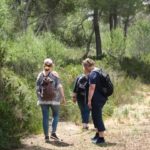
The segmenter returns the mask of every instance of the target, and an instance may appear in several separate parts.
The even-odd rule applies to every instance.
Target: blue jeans
[[[85,124],[89,123],[89,119],[90,111],[88,106],[84,100],[78,100],[77,102],[81,113],[82,123],[87,123]]]
[[[43,125],[44,135],[47,136],[49,135],[49,107],[51,108],[52,112],[53,119],[52,120],[52,131],[50,132],[55,133],[56,131],[59,118],[59,112],[60,106],[58,105],[50,105],[44,104],[46,105],[42,104],[41,107],[43,119]]]

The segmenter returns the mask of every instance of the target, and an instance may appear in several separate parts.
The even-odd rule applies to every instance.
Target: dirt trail
[[[135,121],[131,123],[126,120],[126,122],[122,123],[118,123],[118,121],[112,119],[105,122],[107,130],[106,135],[106,144],[101,146],[96,145],[92,143],[91,142],[90,138],[94,135],[94,129],[92,124],[90,125],[90,129],[87,131],[83,131],[81,130],[81,126],[78,126],[73,123],[69,122],[59,122],[58,130],[57,134],[58,133],[59,137],[63,139],[63,142],[56,142],[51,140],[50,143],[45,143],[43,138],[43,134],[39,135],[31,135],[31,136],[24,139],[22,139],[22,148],[17,149],[20,150],[71,150],[99,150],[103,149],[108,150],[150,150],[150,97],[150,92],[145,91],[147,92],[139,92],[139,94],[143,95],[144,100],[144,104],[142,103],[145,107],[145,111],[147,116],[146,122],[144,118],[144,120]]]
[[[22,140],[23,146],[22,148],[18,149],[19,150],[59,150],[57,149],[64,150],[96,150],[100,149],[115,150],[149,150],[150,148],[150,126],[149,124],[132,126],[124,125],[117,124],[109,126],[109,123],[107,124],[108,130],[106,134],[106,145],[98,146],[94,144],[92,144],[90,139],[93,135],[94,133],[92,129],[88,131],[81,131],[80,127],[72,123],[65,123],[63,122],[59,124],[59,128],[58,133],[61,138],[63,138],[63,142],[55,142],[51,140],[51,142],[49,143],[45,143],[43,139],[43,135],[36,135],[38,136],[33,135],[29,137]]]

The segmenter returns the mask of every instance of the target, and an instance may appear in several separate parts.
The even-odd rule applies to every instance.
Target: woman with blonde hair
[[[38,100],[38,105],[42,106],[41,107],[43,120],[43,129],[45,137],[45,142],[48,142],[49,140],[49,108],[51,108],[52,112],[52,118],[53,116],[52,123],[51,138],[56,140],[60,140],[59,139],[56,134],[57,127],[59,118],[59,112],[61,100],[64,104],[66,102],[64,94],[64,92],[58,73],[55,71],[53,71],[53,66],[54,66],[53,62],[50,58],[46,58],[44,61],[43,70],[44,71],[40,72],[37,78],[36,85],[36,89]]]
[[[88,105],[92,112],[92,118],[94,125],[96,129],[96,133],[94,137],[92,138],[92,142],[98,144],[104,143],[105,142],[104,135],[105,128],[102,116],[102,110],[104,105],[105,105],[107,98],[102,94],[100,90],[101,86],[101,82],[99,73],[95,70],[97,70],[99,69],[95,67],[95,63],[92,59],[88,58],[84,60],[82,64],[83,65],[83,69],[90,73],[88,77],[89,81],[88,102]]]

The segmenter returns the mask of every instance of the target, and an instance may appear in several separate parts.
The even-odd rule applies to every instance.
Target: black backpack
[[[106,73],[101,69],[97,69],[99,70],[95,70],[93,71],[99,73],[100,77],[100,85],[101,85],[99,90],[100,90],[101,93],[106,97],[108,97],[112,95],[114,90],[114,87],[112,82],[109,76],[110,75]]]
[[[78,79],[77,82],[77,86],[76,84],[77,88],[77,93],[83,95],[85,95],[86,90],[88,82],[88,80],[86,76],[85,75],[81,75]]]

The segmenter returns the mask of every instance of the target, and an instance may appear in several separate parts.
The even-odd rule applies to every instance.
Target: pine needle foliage
[[[17,144],[19,144],[20,137],[24,135],[29,133],[36,132],[40,129],[40,119],[39,111],[36,105],[36,98],[33,89],[31,89],[28,85],[26,80],[17,76],[15,73],[5,68],[4,67],[1,71],[1,78],[0,82],[1,87],[0,96],[0,115],[1,113],[0,122],[1,126],[0,131],[0,141],[2,141],[1,145],[0,143],[0,148],[7,148],[17,146]]]

